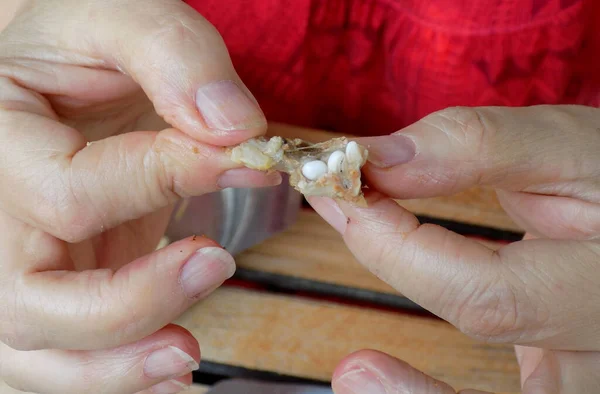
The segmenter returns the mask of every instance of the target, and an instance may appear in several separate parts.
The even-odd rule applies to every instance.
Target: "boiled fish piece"
[[[312,143],[299,139],[287,139],[278,136],[270,138],[260,137],[251,139],[228,149],[228,153],[233,161],[249,168],[264,171],[280,171],[290,175],[290,184],[301,193],[306,196],[324,196],[365,206],[366,202],[363,194],[363,190],[361,169],[367,161],[368,153],[367,148],[344,137],[336,138],[320,143]]]

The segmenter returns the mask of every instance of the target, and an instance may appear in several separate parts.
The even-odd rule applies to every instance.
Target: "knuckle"
[[[488,108],[462,107],[451,107],[434,113],[427,118],[426,124],[438,130],[447,141],[460,160],[456,160],[455,166],[449,172],[453,175],[459,172],[463,178],[472,178],[472,182],[484,184],[489,181],[487,177],[492,176],[485,170],[490,168],[491,163],[496,162],[502,153],[498,151],[498,130],[494,115]]]
[[[156,170],[149,181],[149,185],[151,200],[155,207],[158,208],[195,194],[186,181],[192,177],[188,164],[198,160],[197,154],[190,155],[191,149],[181,149],[181,141],[171,133],[167,132],[162,132],[156,139],[152,150],[153,160],[157,163]]]
[[[24,155],[9,144],[0,148],[1,157],[0,165],[11,174],[0,181],[0,188],[11,191],[6,197],[4,202],[7,208],[29,224],[42,229],[67,242],[77,242],[86,238],[89,233],[89,226],[94,223],[90,219],[87,206],[76,198],[72,188],[67,181],[66,170],[62,162],[54,157],[55,153],[41,154],[30,156]],[[0,110],[0,127],[4,125],[18,124],[20,128],[37,127],[37,124],[28,124],[32,121],[19,112]],[[39,141],[39,145],[44,145],[45,141]],[[43,160],[44,165],[40,165]]]
[[[202,32],[198,31],[197,24],[190,25],[189,21],[178,18],[160,16],[158,20],[158,25],[159,27],[156,31],[158,36],[166,38],[170,42],[179,42],[182,40],[193,40],[200,39],[200,33],[204,34],[210,32],[207,28],[212,25],[208,24],[202,25]]]
[[[432,115],[442,127],[438,127],[454,144],[461,148],[466,149],[471,153],[473,157],[485,157],[486,153],[487,141],[495,133],[495,129],[484,108],[463,107],[452,107],[437,112]]]
[[[0,341],[4,343],[7,346],[15,350],[22,351],[33,351],[43,349],[44,345],[34,337],[24,334],[20,333],[19,330],[13,330],[8,332],[3,332],[0,336]]]
[[[365,254],[371,257],[369,269],[370,269],[372,273],[378,277],[386,277],[388,274],[393,277],[394,266],[390,266],[388,262],[393,262],[395,259],[396,250],[390,246],[390,242],[387,242],[389,237],[384,235],[382,235],[380,239],[383,244],[373,245],[368,245],[365,249]]]
[[[169,48],[175,43],[179,44],[184,43],[191,42],[202,47],[215,44],[225,46],[224,40],[218,31],[214,26],[199,15],[195,19],[185,14],[178,14],[177,17],[167,12],[167,13],[152,16],[153,23],[147,36],[146,41],[150,49]]]
[[[88,393],[92,394],[97,393],[104,393],[111,394],[115,391],[110,390],[109,387],[111,380],[110,378],[112,370],[110,361],[101,359],[94,359],[93,361],[88,359],[79,359],[73,367],[78,371],[78,378],[75,382],[71,382],[72,393]],[[119,379],[112,379],[116,385],[120,383]]]
[[[427,186],[432,185],[441,187],[448,190],[448,193],[457,193],[461,191],[461,187],[463,187],[461,180],[469,176],[470,172],[467,172],[459,166],[443,166],[437,171],[429,171],[424,173],[420,173],[417,179],[416,178],[418,184]]]
[[[23,328],[23,324],[14,321],[15,320],[4,320],[0,326],[0,341],[10,348],[19,351],[30,351],[43,349],[45,345],[44,341],[40,339],[39,335],[30,329]]]
[[[398,242],[398,237],[405,237],[405,234],[401,233],[395,226],[391,226],[384,212],[371,212],[368,217],[362,217],[362,225],[377,234],[377,242],[361,244],[361,248],[356,249],[355,252],[360,260],[369,262],[368,266],[370,271],[378,277],[385,277],[388,282],[394,283],[396,272],[402,269],[396,265],[398,255],[402,255],[402,249],[406,246],[402,243]],[[361,236],[361,233],[355,233],[356,236]]]
[[[44,336],[40,335],[40,326],[28,320],[27,312],[27,307],[20,297],[13,296],[21,293],[12,286],[8,286],[13,294],[10,298],[10,302],[5,303],[0,310],[0,341],[10,348],[19,351],[30,351],[43,349],[47,344]],[[2,298],[9,300],[8,296]]]
[[[120,362],[113,357],[91,359],[82,357],[73,364],[73,369],[77,371],[78,378],[74,381],[69,383],[70,393],[77,394],[81,393],[96,394],[120,394],[124,392],[124,385],[129,387],[130,393],[136,390],[132,387],[140,383],[128,382],[131,371],[134,367],[134,362],[120,360]]]
[[[95,221],[91,220],[88,213],[78,203],[71,203],[72,199],[67,198],[67,201],[63,201],[57,206],[51,206],[46,209],[46,213],[42,213],[43,217],[42,221],[50,228],[53,235],[62,240],[69,243],[75,243],[80,242],[88,238],[91,234],[91,226]],[[99,227],[98,231],[104,230]]]
[[[18,320],[16,317],[16,309],[9,307],[9,303],[5,303],[0,309],[0,341],[10,348],[16,350],[36,350],[40,348],[35,342],[35,335],[23,329],[23,322]],[[11,302],[12,305],[19,303],[17,302]]]
[[[180,199],[190,196],[191,194],[181,188],[177,181],[177,169],[179,165],[172,156],[165,152],[157,153],[157,159],[159,163],[159,171],[156,172],[154,180],[155,184],[157,184],[159,192],[157,198],[154,198],[154,203],[157,208],[168,203],[173,203]],[[153,195],[157,193],[150,193]]]
[[[62,240],[71,243],[77,243],[105,230],[104,221],[105,217],[97,207],[95,202],[89,192],[82,174],[63,170],[65,176],[57,180],[48,188],[52,188],[51,193],[44,193],[52,195],[53,199],[47,199],[39,205],[38,211],[44,223],[52,234]]]
[[[31,213],[36,224],[47,230],[60,239],[69,242],[77,242],[84,239],[83,229],[86,222],[84,213],[80,206],[76,204],[73,198],[68,195],[68,188],[53,181],[54,185],[43,185],[39,189],[39,196],[34,196],[35,208]],[[47,196],[53,196],[48,199]]]
[[[152,332],[141,332],[145,323],[144,316],[152,315],[152,304],[144,297],[145,293],[131,292],[131,282],[136,278],[121,278],[118,282],[112,279],[114,272],[105,269],[104,274],[95,275],[94,282],[100,282],[90,286],[95,295],[86,309],[86,315],[82,319],[86,321],[93,321],[94,323],[91,329],[95,338],[104,345],[113,346],[142,338],[144,334],[148,335]],[[111,333],[110,337],[105,333]]]
[[[513,287],[504,280],[500,280],[484,287],[476,286],[456,308],[454,320],[456,325],[463,333],[479,340],[490,342],[516,342],[528,326],[526,307]]]
[[[141,311],[131,312],[135,308],[126,308],[122,312],[107,314],[107,318],[95,328],[95,337],[98,338],[99,345],[110,347],[118,346],[125,343],[129,343],[140,340],[153,332],[147,330],[147,321],[144,322]],[[105,334],[109,332],[112,333],[109,337]]]
[[[127,310],[131,315],[135,315],[135,311],[130,311],[129,305],[124,297],[118,297],[114,285],[114,271],[110,269],[96,269],[96,270],[80,273],[78,278],[83,287],[87,289],[86,293],[90,296],[81,305],[78,309],[79,313],[78,318],[85,322],[89,322],[92,329],[101,332],[110,329],[120,328],[119,322],[128,316]]]

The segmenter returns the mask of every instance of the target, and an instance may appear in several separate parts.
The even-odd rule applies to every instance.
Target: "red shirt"
[[[225,40],[238,73],[256,97],[269,119],[348,133],[371,135],[393,132],[434,111],[450,106],[518,106],[573,103],[600,107],[600,0],[240,0],[186,0],[216,26]]]

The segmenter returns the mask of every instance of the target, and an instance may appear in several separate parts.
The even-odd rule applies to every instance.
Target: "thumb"
[[[427,393],[432,394],[456,394],[455,390],[447,384],[424,374],[401,360],[375,350],[363,350],[354,353],[345,358],[336,369],[332,381],[333,391],[337,394],[390,394],[394,393],[417,394]],[[473,390],[462,390],[458,394],[486,394],[482,391]]]
[[[0,110],[0,141],[7,141],[0,145],[0,169],[10,169],[0,176],[0,207],[14,217],[68,242],[78,242],[129,220],[136,219],[165,207],[182,197],[196,196],[230,187],[256,187],[277,185],[282,181],[278,173],[266,173],[243,168],[230,161],[223,148],[201,143],[177,129],[166,129],[159,132],[139,131],[116,135],[87,145],[81,133],[53,119],[54,115],[45,108],[39,96],[15,84],[0,80],[0,85],[4,97],[0,97],[0,106],[9,107],[17,101],[22,111]]]
[[[600,117],[600,109],[580,106],[536,106],[521,108],[484,107],[476,108],[451,108],[434,113],[400,131],[389,136],[363,138],[360,142],[369,147],[370,164],[364,170],[371,185],[376,189],[395,198],[421,198],[454,194],[476,185],[485,185],[513,191],[525,191],[531,193],[550,194],[555,191],[575,197],[584,190],[581,186],[595,184],[598,176],[597,153],[600,148],[600,133],[596,130]]]
[[[180,0],[114,1],[77,1],[54,2],[49,13],[41,3],[29,8],[10,32],[21,42],[24,34],[28,41],[41,41],[46,46],[61,42],[60,52],[78,54],[76,60],[69,57],[60,63],[75,63],[81,66],[118,70],[128,75],[138,83],[152,102],[158,114],[172,126],[203,142],[215,145],[231,145],[266,132],[266,120],[256,101],[237,74],[233,66],[223,39],[215,28],[195,10]],[[25,22],[36,25],[33,29],[37,31],[41,22],[46,30],[43,37],[33,37],[25,31]],[[14,56],[27,55],[28,46],[11,45],[5,49]],[[50,36],[53,42],[45,42]],[[61,92],[51,92],[57,96]]]

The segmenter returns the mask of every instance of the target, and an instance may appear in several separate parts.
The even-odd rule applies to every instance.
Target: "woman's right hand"
[[[17,390],[45,394],[96,393],[177,392],[189,384],[200,357],[199,343],[188,331],[170,323],[195,302],[208,294],[234,273],[234,259],[214,242],[203,237],[187,238],[155,252],[170,216],[172,204],[181,197],[199,195],[229,187],[255,187],[278,184],[281,176],[240,168],[226,157],[223,147],[263,134],[267,130],[264,115],[236,73],[222,39],[214,27],[181,0],[23,0],[10,24],[0,33],[0,379]]]

